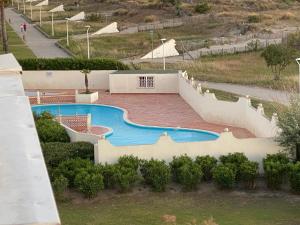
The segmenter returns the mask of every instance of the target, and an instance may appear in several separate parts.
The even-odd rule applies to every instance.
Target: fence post
[[[41,104],[40,97],[40,92],[38,90],[36,94],[37,98],[37,104]]]

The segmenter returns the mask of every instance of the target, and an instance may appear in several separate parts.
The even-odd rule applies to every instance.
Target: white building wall
[[[22,78],[23,84],[25,89],[84,89],[85,87],[84,79],[84,75],[79,71],[23,71]],[[115,72],[111,70],[94,70],[88,75],[89,81],[89,87],[92,89],[109,89],[109,73]]]
[[[244,128],[248,130],[258,137],[273,137],[278,133],[278,128],[276,125],[276,118],[274,117],[270,120],[266,118],[264,114],[260,108],[256,109],[251,106],[251,100],[247,98],[242,97],[236,102],[232,102],[217,100],[213,93],[206,93],[202,94],[192,85],[193,81],[188,80],[187,77],[179,76],[179,93],[184,100],[205,120],[212,123],[222,124],[234,126]]]
[[[150,160],[152,158],[167,161],[165,162],[170,162],[174,156],[179,156],[186,154],[192,158],[196,158],[196,156],[210,155],[218,158],[220,155],[224,155],[229,153],[240,152],[244,153],[250,160],[258,162],[260,165],[260,169],[262,172],[262,159],[268,154],[278,153],[281,149],[275,141],[271,138],[258,138],[238,139],[233,136],[231,132],[226,132],[221,134],[217,140],[212,141],[196,142],[176,143],[168,136],[162,136],[156,144],[150,145],[124,146],[114,146],[107,140],[100,140],[95,147],[95,162],[98,163],[110,163],[108,164],[116,163],[119,157],[126,155],[132,155],[142,159]]]
[[[168,74],[110,74],[109,77],[109,85],[110,93],[178,93],[178,74],[176,73],[172,73]],[[141,76],[153,76],[154,78],[154,88],[139,88],[139,77]]]

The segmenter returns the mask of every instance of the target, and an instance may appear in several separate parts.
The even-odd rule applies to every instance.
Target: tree
[[[3,51],[6,53],[8,53],[8,41],[6,28],[5,15],[4,9],[5,7],[5,0],[0,0],[0,16],[1,32],[2,39]]]
[[[83,69],[82,71],[81,69],[81,74],[82,72],[85,76],[85,85],[86,91],[85,89],[85,94],[89,94],[90,93],[89,89],[88,74],[90,74],[91,71],[88,69]]]
[[[286,150],[290,155],[295,156],[297,145],[300,145],[300,97],[298,96],[293,96],[290,101],[290,105],[286,108],[282,110],[278,113],[278,120],[277,124],[281,131],[276,139],[280,144],[281,146],[285,147]]]
[[[279,80],[280,78],[281,72],[294,60],[296,52],[295,49],[282,45],[271,44],[263,51],[261,55],[265,60],[267,65],[272,71],[274,75],[274,80]]]

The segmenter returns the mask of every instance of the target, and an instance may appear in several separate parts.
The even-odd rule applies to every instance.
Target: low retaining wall
[[[180,77],[179,75],[179,93],[182,98],[205,120],[211,123],[223,124],[228,125],[244,128],[248,130],[258,137],[273,137],[277,135],[278,129],[276,125],[277,118],[275,113],[273,116],[271,121],[264,114],[264,110],[262,105],[255,109],[251,104],[251,99],[244,97],[240,97],[237,102],[222,101],[217,99],[213,93],[202,93],[201,86],[196,86],[194,81],[188,79],[187,75],[184,71]]]
[[[124,146],[114,146],[107,140],[101,139],[95,146],[95,162],[104,164],[105,163],[111,164],[116,163],[119,157],[126,155],[131,155],[136,156],[139,158],[148,160],[152,158],[162,160],[169,162],[173,159],[173,156],[179,156],[185,154],[193,158],[203,155],[210,155],[216,157],[230,153],[237,152],[243,152],[250,160],[258,162],[260,165],[260,169],[262,172],[262,159],[268,154],[278,153],[281,149],[272,138],[260,138],[238,139],[233,136],[231,132],[223,132],[217,140],[212,141],[196,142],[176,143],[168,136],[161,136],[157,143],[152,145]]]
[[[85,89],[84,76],[80,71],[73,71],[67,70],[69,71],[23,71],[22,78],[23,84],[25,89]],[[93,70],[89,75],[89,85],[90,89],[109,89],[109,74],[115,71],[113,70]]]
[[[71,142],[80,142],[78,141],[89,142],[95,144],[97,144],[100,138],[100,136],[93,134],[88,133],[84,133],[78,132],[65,125],[61,123],[62,126],[64,127],[70,138]]]

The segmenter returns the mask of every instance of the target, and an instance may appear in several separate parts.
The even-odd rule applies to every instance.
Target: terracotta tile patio
[[[236,138],[243,138],[256,137],[246,129],[206,122],[177,94],[110,94],[102,90],[99,90],[99,100],[95,103],[117,106],[126,109],[128,112],[128,118],[132,121],[139,124],[161,126],[176,127],[200,129],[212,131],[220,133],[227,127],[233,134]],[[66,102],[70,102],[70,95],[74,95],[75,91],[73,90],[43,90],[43,91],[59,93],[60,92],[64,95],[68,95]],[[62,96],[60,96],[57,102],[64,102]]]

